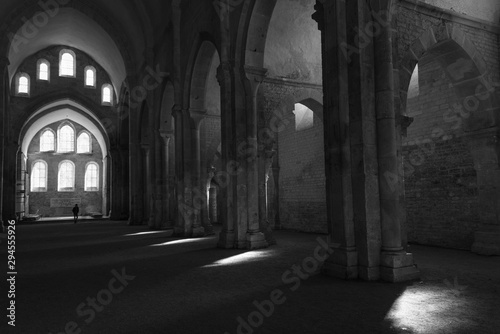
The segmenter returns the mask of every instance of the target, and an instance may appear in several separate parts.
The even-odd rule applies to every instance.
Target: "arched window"
[[[74,150],[74,143],[75,139],[74,136],[75,136],[73,128],[69,125],[67,124],[62,126],[59,130],[58,137],[58,152],[64,153],[67,152],[73,152]]]
[[[83,132],[78,136],[77,143],[77,153],[91,153],[91,138],[88,133],[84,132]]]
[[[50,77],[50,67],[48,61],[44,59],[40,59],[38,62],[38,79],[41,80],[48,81]]]
[[[40,139],[40,152],[54,151],[55,149],[55,135],[53,131],[48,129],[41,134]]]
[[[75,179],[75,165],[70,161],[64,161],[60,163],[58,173],[58,191],[74,191]]]
[[[314,125],[314,112],[306,106],[302,104],[298,103],[295,106],[294,115],[295,113],[295,121],[296,131],[300,131],[308,129],[313,127]]]
[[[92,162],[87,165],[85,175],[85,181],[84,190],[87,191],[98,191],[99,189],[99,167],[97,163],[93,162]]]
[[[104,84],[102,87],[102,104],[106,104],[108,105],[112,104],[113,95],[112,90],[112,86],[109,84]]]
[[[96,86],[96,72],[95,68],[91,66],[87,66],[85,69],[85,86],[87,87],[91,87],[95,88]]]
[[[35,162],[32,167],[31,176],[30,188],[32,192],[43,192],[47,191],[47,165],[45,161],[40,161]]]
[[[60,54],[60,62],[59,75],[61,76],[65,76],[74,77],[75,75],[75,56],[73,52],[68,50],[62,50]]]
[[[30,91],[30,78],[28,74],[24,73],[19,73],[17,77],[17,89],[16,93],[22,95],[28,95],[29,97]]]
[[[419,68],[418,64],[417,64],[411,77],[407,98],[409,99],[418,97],[420,93],[419,80]]]

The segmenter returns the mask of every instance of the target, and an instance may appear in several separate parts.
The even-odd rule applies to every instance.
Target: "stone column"
[[[154,211],[152,187],[151,168],[151,149],[149,144],[143,144],[141,145],[143,161],[141,161],[143,172],[141,176],[143,190],[142,194],[143,210],[143,224],[147,224],[150,229],[154,229]]]
[[[13,141],[14,136],[6,131],[7,136],[4,141],[4,153],[3,184],[3,217],[4,221],[16,219],[16,207],[15,203],[16,193],[16,164],[18,153],[20,149],[18,145]]]
[[[204,209],[206,209],[206,191],[204,191],[201,182],[201,143],[200,132],[201,124],[204,119],[206,114],[206,110],[200,110],[190,109],[191,121],[192,144],[193,156],[193,169],[192,173],[193,177],[192,179],[193,185],[193,206],[194,210],[193,221],[193,228],[192,237],[201,237],[205,235],[205,231],[201,221],[201,214]]]
[[[139,124],[138,115],[140,114],[138,110],[130,108],[129,111],[129,154],[128,158],[129,172],[129,192],[130,210],[129,225],[141,225],[143,222],[143,206],[142,175],[141,149],[138,137],[138,129],[137,125]]]
[[[477,174],[479,211],[481,223],[479,230],[475,233],[472,248],[473,253],[485,255],[500,255],[500,151],[499,130],[495,128],[473,133],[470,138],[469,145],[474,160],[475,168]]]
[[[324,97],[325,164],[326,184],[327,209],[329,236],[329,245],[335,252],[325,261],[324,268],[325,273],[332,276],[348,279],[354,279],[358,277],[358,257],[354,234],[353,209],[352,205],[351,160],[349,129],[349,112],[348,67],[348,60],[343,53],[341,46],[346,43],[347,24],[346,19],[346,3],[341,1],[331,1],[324,4],[317,2],[315,7],[317,11],[312,17],[317,21],[322,34],[323,77]]]
[[[259,210],[259,177],[258,154],[258,123],[257,100],[257,95],[259,87],[266,75],[267,71],[266,69],[245,66],[245,70],[249,85],[247,89],[247,97],[251,99],[250,110],[247,110],[247,144],[248,148],[247,157],[247,186],[248,218],[247,245],[249,249],[263,248],[268,246],[265,235],[260,231]],[[267,231],[269,235],[272,232]]]
[[[225,248],[234,248],[235,244],[235,232],[234,177],[230,170],[231,166],[230,162],[235,161],[234,134],[234,116],[232,108],[233,93],[232,89],[233,73],[233,68],[229,62],[222,62],[217,71],[217,78],[221,88],[221,130],[222,162],[222,170],[215,176],[219,185],[221,201],[223,204],[221,207],[220,218],[222,225],[222,230],[219,236],[218,247]]]
[[[268,220],[267,199],[267,185],[268,177],[267,172],[271,167],[274,158],[276,154],[276,150],[263,150],[260,152],[259,163],[259,210],[260,230],[265,234],[266,240],[270,246],[276,244],[276,240],[273,236],[271,227]]]
[[[184,163],[184,157],[185,153],[184,148],[185,143],[184,139],[186,131],[184,128],[184,116],[182,108],[178,105],[174,105],[172,112],[175,122],[175,147],[176,157],[175,161],[176,181],[176,190],[177,212],[176,223],[174,229],[175,235],[182,236],[186,236],[187,233],[186,226],[187,217],[189,213],[185,203],[185,189],[186,169]]]
[[[380,26],[380,33],[374,36],[375,83],[377,142],[379,173],[379,185],[382,237],[381,268],[381,275],[382,279],[393,282],[418,278],[419,273],[414,265],[412,254],[407,253],[402,246],[400,212],[400,196],[398,155],[396,117],[394,100],[395,92],[393,66],[392,34],[390,8],[379,7],[379,2],[372,1],[372,10],[378,13],[384,12],[388,23]],[[398,180],[398,184],[394,185],[394,178]]]
[[[111,160],[108,154],[107,156],[103,158],[102,163],[103,168],[102,169],[101,174],[102,172],[102,208],[101,212],[104,216],[108,216],[109,212],[109,195],[110,197],[109,190],[108,182],[109,178],[109,171],[111,163],[110,162]]]
[[[280,176],[279,153],[279,148],[276,153],[276,157],[273,161],[271,169],[273,176],[274,188],[274,192],[272,202],[273,202],[274,220],[275,225],[274,226],[274,230],[281,230],[282,228],[280,217],[280,195],[279,180]]]
[[[174,229],[172,216],[172,212],[174,209],[171,204],[171,199],[174,194],[172,187],[174,187],[171,177],[170,172],[170,143],[173,133],[169,132],[160,132],[160,136],[162,137],[163,141],[163,152],[164,158],[162,159],[163,163],[161,170],[162,170],[161,175],[161,192],[163,193],[162,200],[162,214],[163,220],[162,225],[162,229],[169,231],[173,234],[174,233]]]
[[[163,202],[166,195],[164,191],[163,164],[163,143],[164,141],[161,136],[160,131],[155,129],[152,133],[153,136],[151,141],[152,147],[150,160],[151,168],[151,178],[152,208],[153,206],[152,215],[152,219],[151,226],[155,229],[159,230],[163,229],[165,222]]]
[[[9,79],[8,70],[9,60],[4,57],[0,59],[0,92],[1,96],[0,101],[0,232],[3,232],[4,224],[4,220],[9,219],[3,213],[4,186],[5,156],[5,137],[7,125],[8,106],[9,96]]]

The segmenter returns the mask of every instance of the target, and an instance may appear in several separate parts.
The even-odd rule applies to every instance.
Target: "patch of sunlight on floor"
[[[469,309],[469,302],[466,296],[461,295],[452,289],[444,287],[418,287],[414,286],[408,288],[394,303],[384,319],[392,321],[393,326],[404,332],[413,333],[431,334],[438,333],[452,333],[465,328],[469,325],[467,318],[464,314],[464,309]]]
[[[275,253],[273,250],[255,250],[233,256],[223,259],[217,261],[211,264],[203,266],[202,268],[216,267],[221,266],[227,266],[250,262],[257,261],[270,257]]]
[[[211,239],[210,237],[207,237],[203,238],[194,238],[184,239],[174,240],[158,244],[154,244],[149,246],[150,247],[156,247],[173,245],[180,244],[184,244],[197,242],[206,240]]]
[[[164,233],[167,231],[147,231],[145,232],[141,232],[135,233],[124,235],[125,236],[135,236],[148,235],[153,234]]]

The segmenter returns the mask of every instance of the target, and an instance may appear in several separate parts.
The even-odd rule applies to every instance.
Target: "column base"
[[[402,252],[398,253],[390,253],[382,252],[381,257],[380,278],[385,281],[392,282],[401,282],[415,280],[420,278],[420,272],[417,268],[414,263],[413,256],[411,253]]]
[[[201,227],[194,227],[192,231],[191,237],[195,238],[204,237],[205,235],[205,231],[204,227],[200,226]]]
[[[210,223],[204,226],[205,232],[205,236],[210,236],[215,234],[213,227],[214,226]]]
[[[219,233],[219,240],[217,246],[219,248],[227,249],[231,249],[235,247],[235,233],[233,232],[227,231],[223,231]]]
[[[131,219],[129,219],[128,224],[130,226],[140,226],[144,224],[141,222],[136,221]]]
[[[476,232],[474,236],[474,242],[472,246],[471,251],[477,254],[490,256],[495,255],[500,255],[500,227],[492,226],[494,227],[487,228],[481,231]]]
[[[366,281],[375,281],[380,280],[380,266],[372,267],[359,266],[358,269],[359,278]]]
[[[178,237],[189,237],[192,235],[182,227],[174,227],[174,235]]]
[[[246,248],[249,249],[254,249],[265,248],[269,246],[264,234],[260,232],[252,234],[253,233],[247,233],[246,240]]]
[[[324,263],[322,270],[326,275],[342,279],[349,280],[358,279],[358,252],[354,249],[350,250],[338,248],[331,247],[334,251],[333,253]]]
[[[263,232],[265,236],[266,242],[267,240],[268,245],[276,245],[277,243],[273,235],[273,230],[268,222],[269,221],[265,221],[260,223],[260,228]]]
[[[172,228],[163,228],[160,230],[164,232],[164,236],[168,237],[172,237],[174,234],[174,229]]]

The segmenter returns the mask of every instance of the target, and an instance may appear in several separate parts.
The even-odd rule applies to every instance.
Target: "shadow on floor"
[[[498,286],[500,273],[487,269],[499,265],[498,258],[482,258],[466,252],[434,249],[420,246],[413,249],[423,275],[423,281],[400,284],[338,280],[316,273],[309,275],[303,270],[298,274],[293,270],[300,267],[305,259],[312,256],[321,236],[281,231],[275,233],[279,244],[268,249],[250,252],[216,249],[216,236],[197,239],[167,238],[164,232],[150,232],[143,226],[128,226],[124,223],[107,221],[76,224],[48,224],[41,226],[19,226],[17,232],[18,247],[16,257],[18,273],[16,284],[17,325],[15,332],[0,325],[1,333],[90,333],[389,333],[494,333],[500,324],[496,313],[500,307]]]

